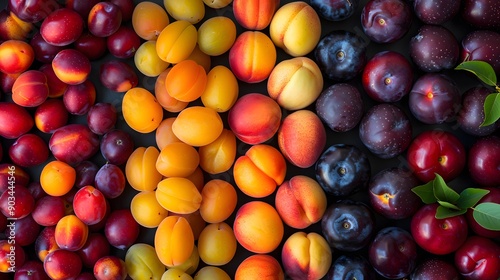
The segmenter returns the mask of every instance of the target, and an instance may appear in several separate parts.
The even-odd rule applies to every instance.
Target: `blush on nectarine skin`
[[[245,259],[239,264],[235,273],[235,280],[252,280],[256,279],[267,280],[284,280],[284,273],[282,268],[280,264],[277,259],[270,255],[264,254],[255,254],[250,256]]]

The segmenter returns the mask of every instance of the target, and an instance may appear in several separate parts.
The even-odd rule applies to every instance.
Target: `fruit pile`
[[[500,152],[498,87],[496,77],[500,72],[500,11],[495,0],[317,0],[301,1],[267,0],[107,0],[35,0],[31,1],[9,0],[0,12],[0,278],[19,279],[237,279],[500,279]]]

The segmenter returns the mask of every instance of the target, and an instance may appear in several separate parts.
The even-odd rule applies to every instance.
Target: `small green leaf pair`
[[[485,100],[484,105],[484,110],[485,118],[481,126],[487,126],[492,124],[496,122],[500,117],[500,88],[497,84],[497,78],[495,72],[493,68],[489,63],[482,61],[464,61],[458,65],[455,69],[468,71],[472,73],[487,85],[494,87],[496,92],[489,94]]]
[[[412,191],[421,198],[423,202],[427,204],[438,203],[439,205],[436,212],[436,219],[442,219],[465,214],[470,208],[473,212],[473,217],[478,224],[487,229],[491,230],[500,231],[500,204],[488,202],[477,204],[490,191],[479,188],[468,188],[463,190],[460,194],[448,186],[444,180],[439,174],[435,174],[435,179],[423,185],[412,188]]]

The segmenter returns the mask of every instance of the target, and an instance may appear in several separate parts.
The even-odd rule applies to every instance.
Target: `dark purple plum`
[[[316,111],[321,120],[332,130],[338,132],[345,132],[354,128],[362,118],[364,109],[362,97],[358,89],[352,85],[345,83],[338,83],[330,86],[322,92],[316,101]]]
[[[371,173],[371,166],[369,161],[367,155],[356,146],[347,144],[334,144],[325,150],[316,163],[315,168],[316,178],[321,187],[329,194],[340,197],[345,197],[367,188]]]
[[[46,18],[49,14],[59,8],[60,8],[58,1],[54,0],[34,1],[30,1],[8,0],[8,6],[9,10],[13,12],[17,17],[23,21],[32,23],[36,23],[41,21]]]
[[[337,258],[332,264],[325,278],[327,280],[354,280],[352,279],[361,280],[376,280],[376,274],[369,263],[367,259],[361,255],[357,254],[351,255],[342,255]]]
[[[420,263],[417,266],[411,275],[411,279],[414,280],[440,279],[455,280],[461,279],[460,275],[457,270],[453,264],[443,259],[433,257],[424,260]]]
[[[374,106],[369,109],[361,120],[359,127],[359,137],[363,144],[374,154],[380,158],[386,159],[395,157],[403,152],[410,144],[412,137],[412,126],[409,119],[401,109],[395,105],[387,103],[383,103]]]
[[[380,171],[371,178],[368,188],[369,192],[368,193],[371,207],[379,214],[390,219],[397,220],[411,217],[420,207],[422,203],[421,199],[416,194],[411,191],[412,188],[417,186],[421,183],[415,175],[410,171],[405,168],[399,167],[391,167]]]
[[[461,42],[461,46],[460,61],[466,61],[475,60],[488,62],[494,69],[498,76],[500,76],[500,48],[497,46],[500,46],[500,33],[488,30],[476,30],[472,31],[462,38]]]
[[[124,172],[120,168],[119,166],[113,164],[107,163],[100,167],[96,175],[95,180],[94,187],[101,191],[106,198],[111,199],[116,198],[122,194],[125,188],[126,184],[126,180]]]
[[[500,8],[499,4],[497,0],[463,0],[462,3],[461,15],[464,20],[471,25],[477,28],[481,29],[500,30]]]
[[[486,126],[480,126],[484,119],[484,102],[487,96],[494,91],[484,86],[477,86],[469,89],[462,94],[462,105],[458,113],[457,122],[462,130],[468,134],[476,136],[485,136],[491,134],[500,127],[500,121],[498,121],[493,124]]]
[[[39,32],[36,32],[31,39],[29,43],[33,49],[35,55],[35,59],[40,62],[43,63],[51,63],[53,58],[57,55],[58,52],[64,49],[65,48],[61,46],[57,46],[47,43],[43,38]]]
[[[455,82],[447,75],[439,73],[428,73],[418,78],[409,94],[409,107],[412,114],[420,121],[427,124],[438,124],[454,120],[460,108],[461,100],[460,91]]]
[[[414,73],[409,60],[401,54],[395,51],[383,51],[374,55],[365,65],[362,75],[362,84],[365,91],[372,99],[381,102],[396,102],[400,100],[409,93],[413,84]]]
[[[414,0],[413,5],[415,15],[425,24],[432,24],[439,25],[444,23],[452,19],[459,13],[460,9],[460,1],[452,0]]]
[[[457,65],[460,54],[460,47],[458,41],[450,30],[443,26],[437,25],[424,25],[419,28],[418,33],[411,38],[409,47],[411,60],[423,71],[428,72],[438,72],[447,69],[452,69]]]
[[[378,232],[369,246],[369,261],[376,272],[381,276],[392,279],[398,279],[408,276],[413,270],[416,267],[418,254],[417,251],[417,245],[412,236],[409,232],[400,227],[390,226],[382,229]]]
[[[92,185],[94,184],[95,176],[99,170],[99,166],[95,163],[91,161],[87,160],[78,164],[75,168],[76,174],[75,187],[80,188],[84,187],[85,186]]]
[[[102,137],[100,145],[100,149],[103,156],[107,162],[112,164],[119,165],[125,164],[131,154],[134,150],[134,141],[131,135],[127,132],[123,130],[115,129],[108,132]]]
[[[352,32],[344,30],[334,30],[329,33],[320,40],[314,52],[315,59],[321,71],[328,78],[335,81],[346,81],[352,79],[362,72],[366,62],[366,51],[368,42],[358,35]]]
[[[346,19],[350,17],[354,14],[356,10],[359,5],[359,0],[311,0],[310,4],[317,12],[321,17],[327,20],[332,21],[341,21]]]
[[[373,41],[379,43],[392,43],[403,37],[408,31],[412,22],[412,15],[410,6],[406,1],[400,0],[369,0],[363,8],[361,15],[361,22],[364,33]]]
[[[102,135],[110,131],[114,128],[117,121],[117,112],[115,107],[110,103],[104,102],[100,102],[93,105],[90,109],[87,115],[87,124],[91,131],[98,135]]]
[[[321,226],[323,235],[330,246],[335,249],[347,252],[353,252],[361,249],[369,244],[374,231],[375,223],[375,218],[373,212],[367,205],[362,202],[348,199],[344,199],[331,204],[327,209],[321,220]]]

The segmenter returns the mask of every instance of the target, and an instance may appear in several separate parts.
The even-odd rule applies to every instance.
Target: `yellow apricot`
[[[168,177],[184,177],[188,176],[193,173],[198,166],[199,162],[199,154],[195,148],[183,142],[177,141],[179,142],[173,142],[165,146],[161,151],[156,162],[156,168],[163,176]]]
[[[202,268],[195,274],[195,275],[193,279],[196,280],[231,280],[230,276],[225,271],[218,267],[214,266],[206,266]]]
[[[233,164],[235,160],[236,154],[236,138],[234,134],[230,129],[224,129],[220,135],[216,140],[209,144],[204,146],[199,147],[198,151],[200,159],[200,165],[202,169],[208,173],[213,174],[218,174],[226,171],[230,169]]]
[[[219,112],[227,112],[235,103],[239,94],[239,89],[238,80],[229,68],[219,64],[210,70],[207,75],[207,83],[204,91],[201,96],[201,101],[205,107],[209,107]]]
[[[150,191],[154,190],[163,177],[156,169],[156,162],[160,153],[157,148],[153,146],[136,148],[128,158],[125,168],[125,175],[131,187],[138,191]]]
[[[233,258],[236,252],[237,246],[237,242],[232,229],[228,224],[221,222],[222,223],[208,224],[201,233],[198,240],[198,249],[201,260],[205,263],[211,265],[224,265],[230,262]]]
[[[177,216],[167,216],[160,224],[155,232],[154,243],[154,247],[160,261],[166,266],[175,266],[184,263],[191,255],[194,248],[194,239],[192,230],[189,224],[185,218]]]
[[[160,280],[165,270],[165,267],[159,259],[157,255],[154,247],[148,244],[144,243],[138,243],[131,245],[127,250],[125,257],[125,264],[128,275],[134,280],[150,279],[151,280]]]
[[[224,8],[225,7],[232,3],[232,0],[203,0],[204,4],[211,8],[216,9]]]
[[[179,265],[168,267],[166,268],[175,268],[183,271],[190,275],[194,273],[197,269],[199,264],[200,259],[197,246],[194,246],[193,251],[191,255],[188,260]]]
[[[159,204],[156,198],[156,195],[154,191],[143,191],[136,194],[132,199],[130,205],[131,212],[133,216],[137,223],[144,227],[149,228],[156,228],[163,219],[168,216],[168,211]]]
[[[155,130],[163,119],[163,109],[156,99],[153,94],[144,88],[138,87],[134,87],[126,92],[123,97],[122,104],[122,111],[125,121],[131,128],[140,133],[148,133]]]
[[[236,37],[236,26],[233,21],[229,18],[224,16],[217,16],[206,20],[201,25],[198,30],[198,44],[201,51],[211,56],[218,56],[223,54],[229,50],[235,41]]]
[[[161,278],[161,280],[191,280],[193,279],[190,275],[179,269],[175,268],[168,268],[163,274]]]
[[[167,25],[161,32],[156,42],[156,50],[159,57],[163,60],[170,63],[175,64],[187,59],[194,49],[197,42],[197,30],[189,21],[183,20],[178,20]]]
[[[201,21],[205,15],[205,6],[202,0],[185,0],[181,1],[175,0],[163,0],[165,8],[170,16],[177,20],[184,20],[188,21],[193,24],[195,24]]]
[[[179,113],[172,125],[172,130],[177,137],[186,144],[197,147],[207,145],[214,141],[219,137],[223,130],[223,123],[221,117],[214,109],[201,106],[192,106],[186,108]]]
[[[139,46],[134,55],[134,63],[136,67],[140,72],[146,76],[151,77],[156,77],[166,69],[167,69],[170,64],[159,57],[156,51],[156,41],[146,41]]]
[[[188,214],[194,212],[200,208],[202,197],[194,184],[188,179],[180,177],[171,177],[160,181],[156,190],[156,197],[160,205],[170,212],[181,214]]]
[[[235,210],[237,203],[237,194],[236,190],[229,182],[218,179],[212,179],[206,183],[201,192],[202,198],[202,202],[200,206],[200,214],[205,221],[209,223],[217,223],[226,220]]]
[[[134,8],[131,21],[132,21],[132,26],[134,30],[138,36],[145,40],[156,40],[159,34],[170,22],[168,15],[164,8],[157,4],[151,1],[142,1],[137,4]]]

